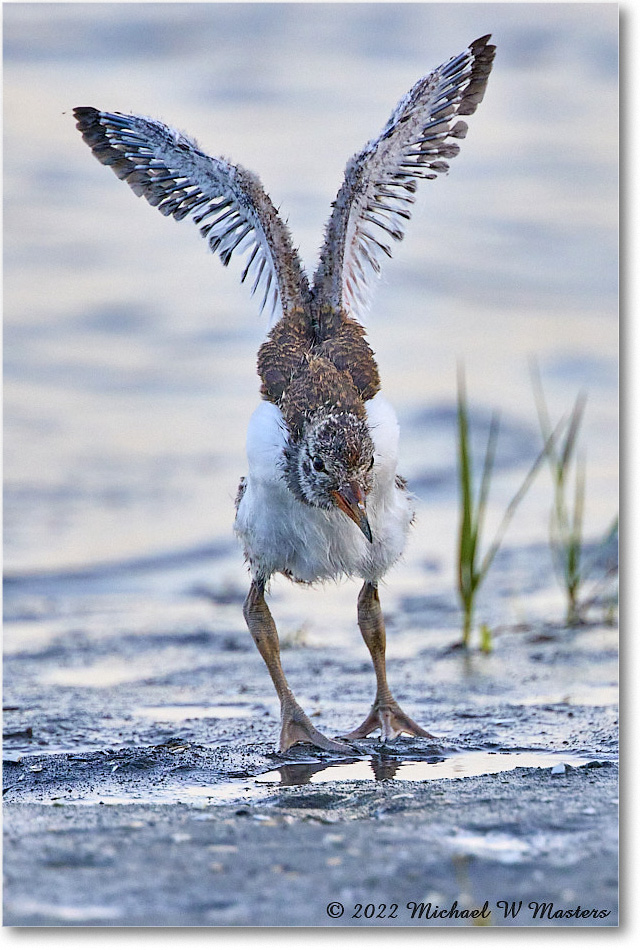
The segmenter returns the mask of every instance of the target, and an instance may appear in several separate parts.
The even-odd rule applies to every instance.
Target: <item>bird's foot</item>
[[[361,725],[351,732],[343,737],[348,740],[363,739],[379,728],[383,740],[394,739],[403,733],[424,738],[436,738],[421,727],[403,711],[395,699],[385,702],[375,701],[369,714]]]
[[[310,744],[325,751],[351,754],[355,751],[347,743],[328,738],[316,729],[308,717],[297,703],[289,703],[282,708],[280,741],[278,745],[278,751],[285,752],[297,743],[305,743]]]

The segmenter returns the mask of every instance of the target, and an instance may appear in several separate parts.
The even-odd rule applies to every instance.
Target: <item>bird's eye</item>
[[[314,468],[317,472],[321,472],[325,471],[325,466],[323,460],[319,456],[313,457],[312,463]]]
[[[369,465],[368,466],[368,471],[372,470],[372,469],[374,465],[374,456],[373,456],[370,461]]]

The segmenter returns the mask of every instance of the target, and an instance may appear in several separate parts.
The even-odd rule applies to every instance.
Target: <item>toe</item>
[[[299,743],[310,744],[325,751],[344,753],[352,753],[353,749],[347,743],[327,737],[315,728],[307,716],[300,707],[296,706],[285,710],[283,714],[279,746],[279,752],[285,752],[294,745]]]
[[[371,711],[362,724],[344,737],[349,740],[365,738],[377,729],[381,731],[381,738],[385,740],[394,739],[404,733],[418,737],[434,739],[435,737],[421,727],[405,713],[397,703],[394,701],[390,703],[375,703]]]
[[[393,739],[404,733],[413,736],[428,738],[436,738],[421,727],[396,704],[391,707],[386,707],[380,710],[382,738],[387,739]]]

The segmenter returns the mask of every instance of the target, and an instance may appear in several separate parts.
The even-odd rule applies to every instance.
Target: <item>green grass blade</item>
[[[551,440],[552,428],[547,408],[537,362],[534,359],[531,366],[531,375],[534,395],[540,428],[544,444],[548,444],[550,448],[548,457],[554,482],[557,482],[557,474],[559,462],[554,441]]]
[[[476,542],[480,539],[485,513],[494,463],[497,442],[499,431],[499,417],[498,413],[494,413],[491,419],[479,495],[476,512],[475,511],[474,519]]]
[[[569,554],[569,589],[573,591],[574,596],[582,580],[581,565],[582,541],[582,533],[585,493],[585,475],[586,467],[584,458],[578,458],[576,469],[576,483],[572,526],[570,535]]]
[[[508,505],[492,543],[483,560],[479,572],[480,581],[484,579],[498,551],[506,531],[515,512],[545,460],[550,457],[551,444],[557,436],[557,428],[551,435],[535,460],[521,485]]]
[[[587,399],[586,394],[580,393],[577,398],[572,412],[565,442],[560,457],[560,465],[564,473],[564,478],[566,476],[575,447]]]
[[[458,374],[457,407],[458,429],[459,482],[461,505],[461,513],[459,559],[460,588],[462,592],[474,589],[475,539],[473,533],[473,507],[472,472],[469,439],[469,424],[463,371],[460,367]]]

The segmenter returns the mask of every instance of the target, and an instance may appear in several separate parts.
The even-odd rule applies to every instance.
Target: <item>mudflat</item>
[[[84,641],[81,629],[66,631],[41,647],[9,653],[5,665],[5,925],[366,926],[616,926],[618,914],[617,654],[615,629],[598,623],[571,630],[552,626],[512,628],[496,634],[491,654],[456,649],[456,628],[426,638],[428,645],[404,657],[401,628],[419,621],[400,607],[388,617],[391,630],[390,678],[402,702],[437,738],[358,741],[346,759],[297,746],[284,755],[273,752],[279,715],[262,662],[241,622],[224,634],[211,629],[106,636],[101,645]],[[357,631],[345,648],[306,644],[303,635],[284,648],[284,665],[306,707],[326,734],[341,734],[361,719],[371,700],[372,673]],[[231,593],[223,610],[238,611]]]

